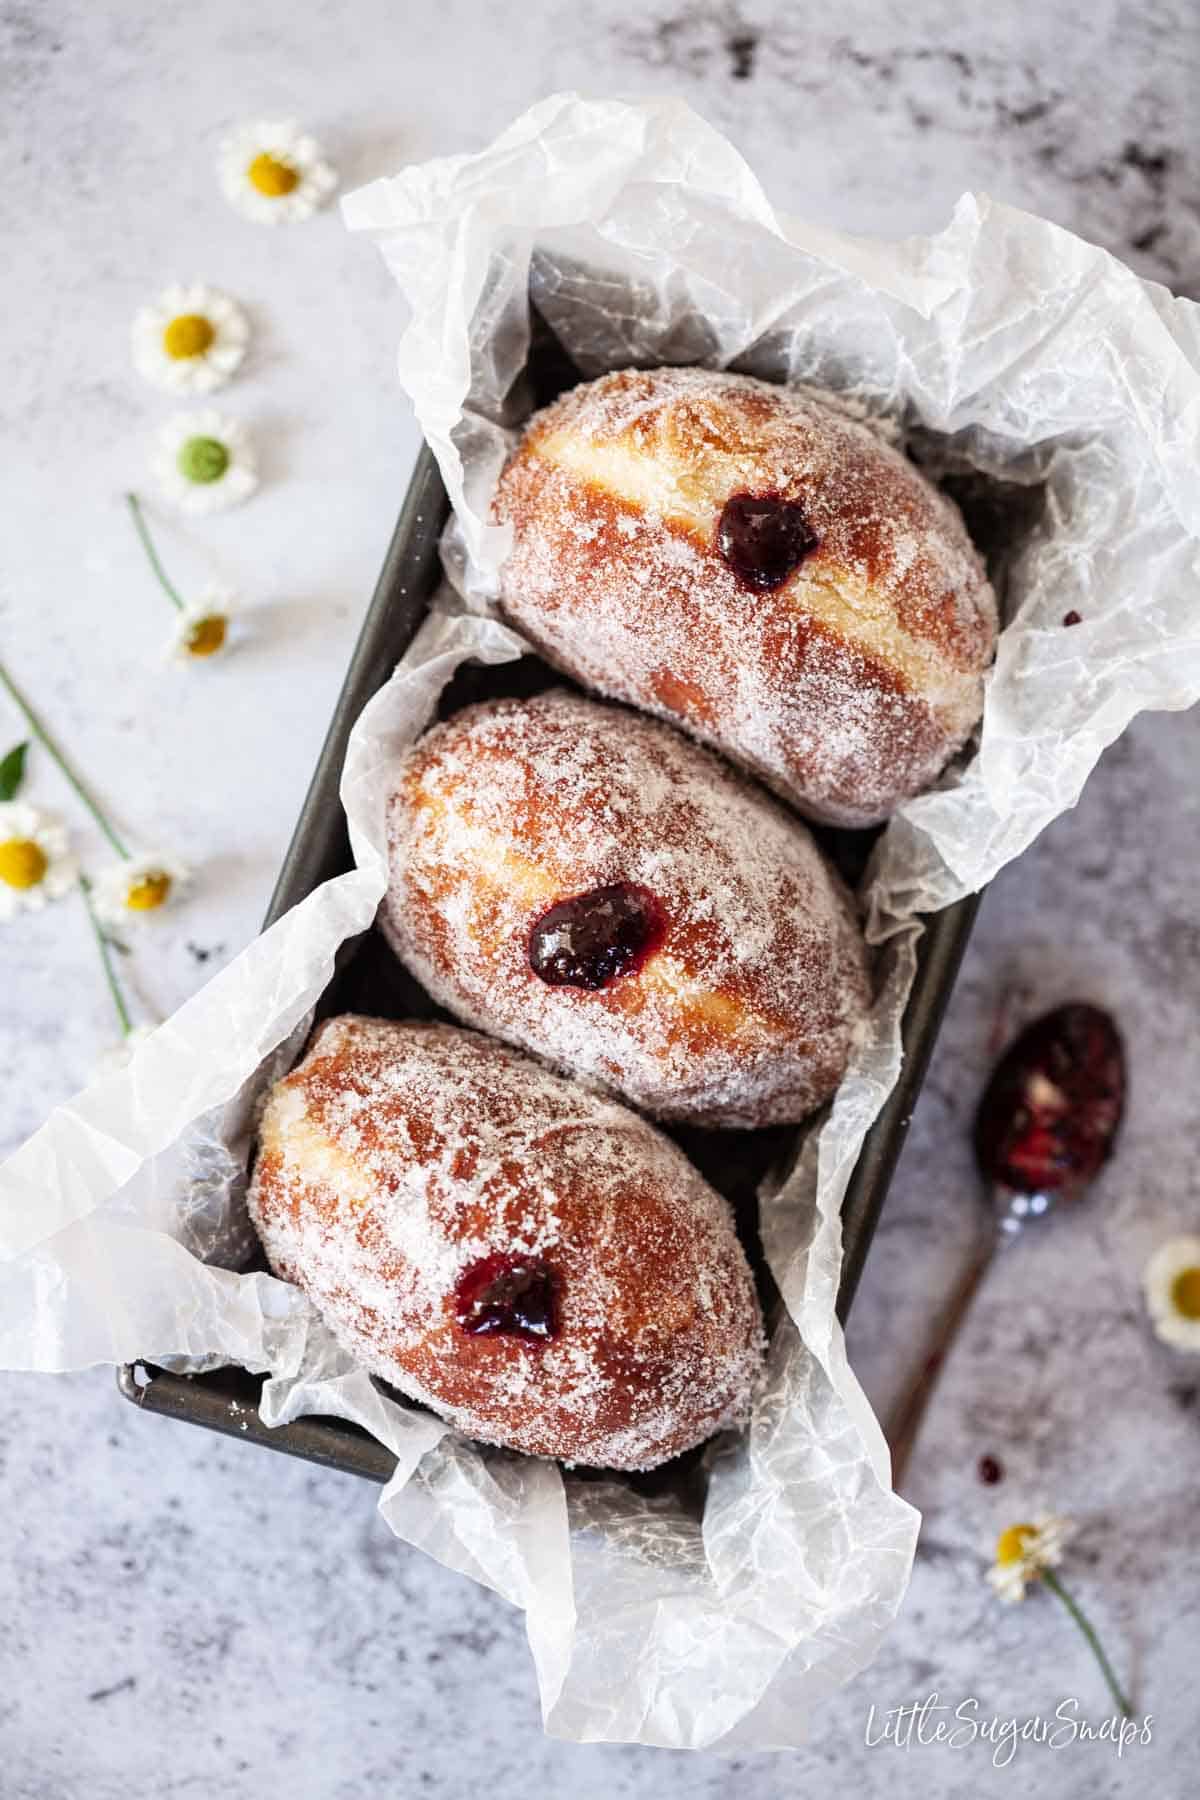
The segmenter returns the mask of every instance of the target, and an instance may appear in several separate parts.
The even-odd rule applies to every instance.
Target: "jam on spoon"
[[[459,1326],[470,1335],[507,1335],[538,1344],[556,1336],[558,1328],[555,1280],[549,1267],[541,1258],[494,1253],[470,1265],[459,1279],[454,1292],[455,1313]]]
[[[780,587],[819,543],[800,504],[773,493],[761,494],[738,492],[728,499],[719,518],[716,542],[720,554],[744,588],[766,593]]]
[[[944,1309],[925,1358],[893,1418],[888,1432],[894,1485],[899,1486],[931,1393],[951,1343],[998,1248],[1014,1240],[1028,1222],[1042,1218],[1059,1202],[1078,1203],[1109,1158],[1124,1109],[1126,1074],[1122,1039],[1109,1013],[1078,1001],[1058,1008],[1026,1026],[1001,1059],[985,1090],[975,1119],[974,1146],[990,1217],[977,1250]]]
[[[619,883],[599,887],[554,905],[536,921],[529,940],[528,959],[535,974],[548,985],[598,990],[636,969],[661,941],[666,927],[662,908],[652,892],[635,884]]]
[[[1089,1004],[1073,1002],[1035,1020],[1016,1039],[994,1071],[978,1108],[974,1136],[976,1158],[983,1177],[1017,1194],[1068,1197],[1094,1179],[1110,1155],[1123,1112],[1125,1088],[1124,1052],[1115,1024],[1107,1013]]]

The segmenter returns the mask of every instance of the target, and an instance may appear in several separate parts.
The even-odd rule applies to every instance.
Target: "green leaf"
[[[0,762],[0,802],[10,802],[16,795],[22,783],[28,746],[28,742],[22,742],[9,751]]]

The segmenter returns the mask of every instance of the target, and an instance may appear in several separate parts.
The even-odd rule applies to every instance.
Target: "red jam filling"
[[[722,509],[717,532],[717,549],[744,588],[762,593],[781,586],[819,543],[800,504],[775,494],[754,494],[744,492],[733,494]]]
[[[468,1267],[458,1281],[454,1294],[455,1316],[460,1327],[470,1335],[507,1335],[534,1343],[547,1342],[558,1333],[555,1277],[541,1258],[496,1254],[487,1256]]]
[[[654,895],[636,884],[622,883],[599,887],[555,905],[538,919],[529,937],[528,960],[535,974],[547,985],[599,990],[637,969],[663,938],[665,925],[662,909]]]
[[[975,1151],[982,1174],[1019,1192],[1033,1193],[1069,1190],[1090,1182],[1108,1159],[1123,1112],[1126,1082],[1123,1044],[1113,1019],[1104,1011],[1088,1004],[1074,1003],[1059,1008],[1034,1021],[1018,1037],[997,1065],[982,1099],[975,1122]]]

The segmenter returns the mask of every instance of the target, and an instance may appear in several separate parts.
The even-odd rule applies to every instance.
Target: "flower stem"
[[[178,610],[184,611],[184,602],[164,571],[149,533],[139,501],[134,493],[128,492],[126,497],[137,533],[144,549],[153,572],[167,596]]]
[[[1119,1710],[1124,1718],[1132,1717],[1132,1707],[1120,1686],[1094,1629],[1078,1605],[1052,1570],[1043,1568],[1041,1575],[1045,1583],[1060,1599],[1074,1620],[1093,1652]]]
[[[128,1037],[133,1029],[131,1019],[123,998],[113,965],[110,947],[97,917],[92,898],[92,885],[88,877],[80,874],[79,885],[99,951],[108,987],[117,1012],[123,1036]]]
[[[129,860],[130,853],[113,828],[99,806],[78,777],[66,757],[14,682],[2,663],[0,663],[0,682],[23,714],[31,730],[43,747],[53,758],[66,780],[93,817],[115,852],[124,860]]]

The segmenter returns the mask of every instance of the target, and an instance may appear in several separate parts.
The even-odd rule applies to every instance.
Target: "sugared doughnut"
[[[475,1438],[540,1456],[617,1469],[648,1469],[745,1417],[762,1358],[762,1324],[752,1278],[725,1204],[675,1147],[638,1116],[477,1035],[444,1026],[388,1022],[347,1015],[322,1024],[302,1062],[272,1090],[263,1114],[249,1206],[273,1269],[303,1288],[341,1343],[366,1367]]]
[[[398,766],[388,817],[389,887],[379,921],[391,945],[435,999],[464,1022],[497,1034],[614,1090],[655,1116],[709,1125],[755,1126],[798,1121],[829,1097],[845,1069],[852,1034],[870,1002],[865,950],[847,893],[803,825],[763,791],[693,742],[655,720],[561,692],[470,707],[421,738]]]
[[[532,419],[499,484],[493,514],[513,527],[513,547],[501,573],[503,611],[546,658],[591,688],[676,720],[759,775],[814,819],[849,827],[874,824],[933,781],[976,724],[998,624],[994,596],[956,509],[905,459],[865,426],[812,393],[703,369],[616,372],[574,390]]]

